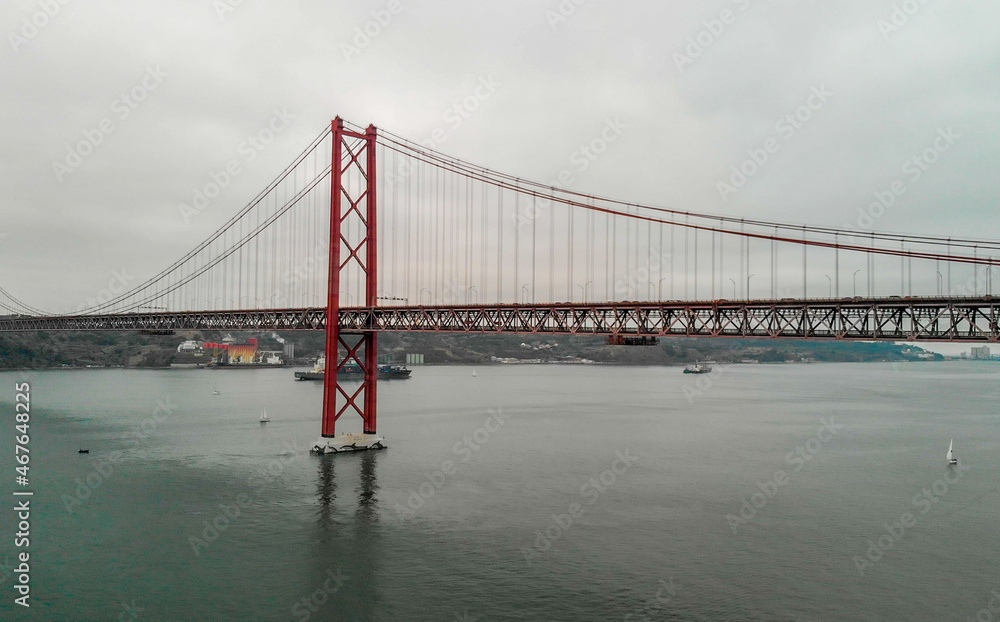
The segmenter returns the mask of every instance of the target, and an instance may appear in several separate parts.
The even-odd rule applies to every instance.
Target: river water
[[[710,376],[683,375],[677,367],[505,366],[416,368],[410,380],[379,383],[380,428],[390,448],[363,454],[316,457],[305,450],[318,435],[321,384],[296,382],[286,370],[86,370],[0,373],[0,493],[7,498],[0,514],[0,618],[35,620],[871,620],[974,620],[1000,590],[1000,407],[1000,365],[953,363],[749,365],[717,368]],[[14,385],[25,380],[31,384],[31,463],[30,610],[14,604],[14,545]],[[948,468],[944,456],[952,437],[961,465]],[[360,420],[344,419],[342,429],[359,432]],[[256,420],[265,406],[273,421],[263,426]]]

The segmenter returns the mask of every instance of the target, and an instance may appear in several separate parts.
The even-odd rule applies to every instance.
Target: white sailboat
[[[267,413],[266,408],[264,408],[260,417],[260,422],[262,423],[266,423],[270,421],[270,419]]]
[[[475,368],[472,371],[472,377],[476,377],[477,375]]]
[[[954,457],[953,446],[953,438],[949,444],[949,448],[946,457],[949,465],[958,465],[958,460]]]

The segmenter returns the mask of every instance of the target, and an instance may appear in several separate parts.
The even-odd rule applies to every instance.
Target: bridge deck
[[[344,308],[340,311],[340,328],[347,332],[383,331],[670,336],[910,341],[945,341],[996,342],[1000,336],[998,324],[999,297],[968,298],[881,298],[877,299],[757,300],[746,301],[569,303],[529,305],[463,306]],[[70,316],[0,316],[0,332],[37,331],[240,330],[325,330],[327,312],[322,308],[297,308],[293,309],[232,311],[202,311]]]

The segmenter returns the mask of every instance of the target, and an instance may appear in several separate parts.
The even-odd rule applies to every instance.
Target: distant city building
[[[972,347],[969,358],[975,360],[986,360],[991,358],[990,353],[990,348],[987,346],[982,346],[980,347]]]
[[[285,360],[281,351],[267,351],[260,349],[258,339],[254,338],[247,339],[247,343],[238,343],[227,334],[228,342],[225,338],[222,343],[207,342],[203,344],[204,351],[210,355],[211,365],[236,367],[240,366],[285,365]]]
[[[177,348],[177,354],[173,356],[170,364],[171,368],[198,368],[210,363],[211,359],[202,346],[202,342],[188,340],[180,344]]]

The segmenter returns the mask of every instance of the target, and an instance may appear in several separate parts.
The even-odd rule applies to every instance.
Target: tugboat
[[[697,364],[685,367],[683,373],[688,374],[700,374],[711,373],[712,369],[710,366],[704,365],[699,363],[695,363]]]
[[[378,365],[378,379],[382,380],[395,379],[408,379],[412,371],[404,366],[396,365]],[[325,377],[325,357],[319,357],[312,371],[300,372],[295,372],[295,378],[298,380],[313,380],[322,381]],[[362,379],[364,374],[360,366],[354,363],[346,365],[340,369],[338,376],[345,379],[355,378]]]

